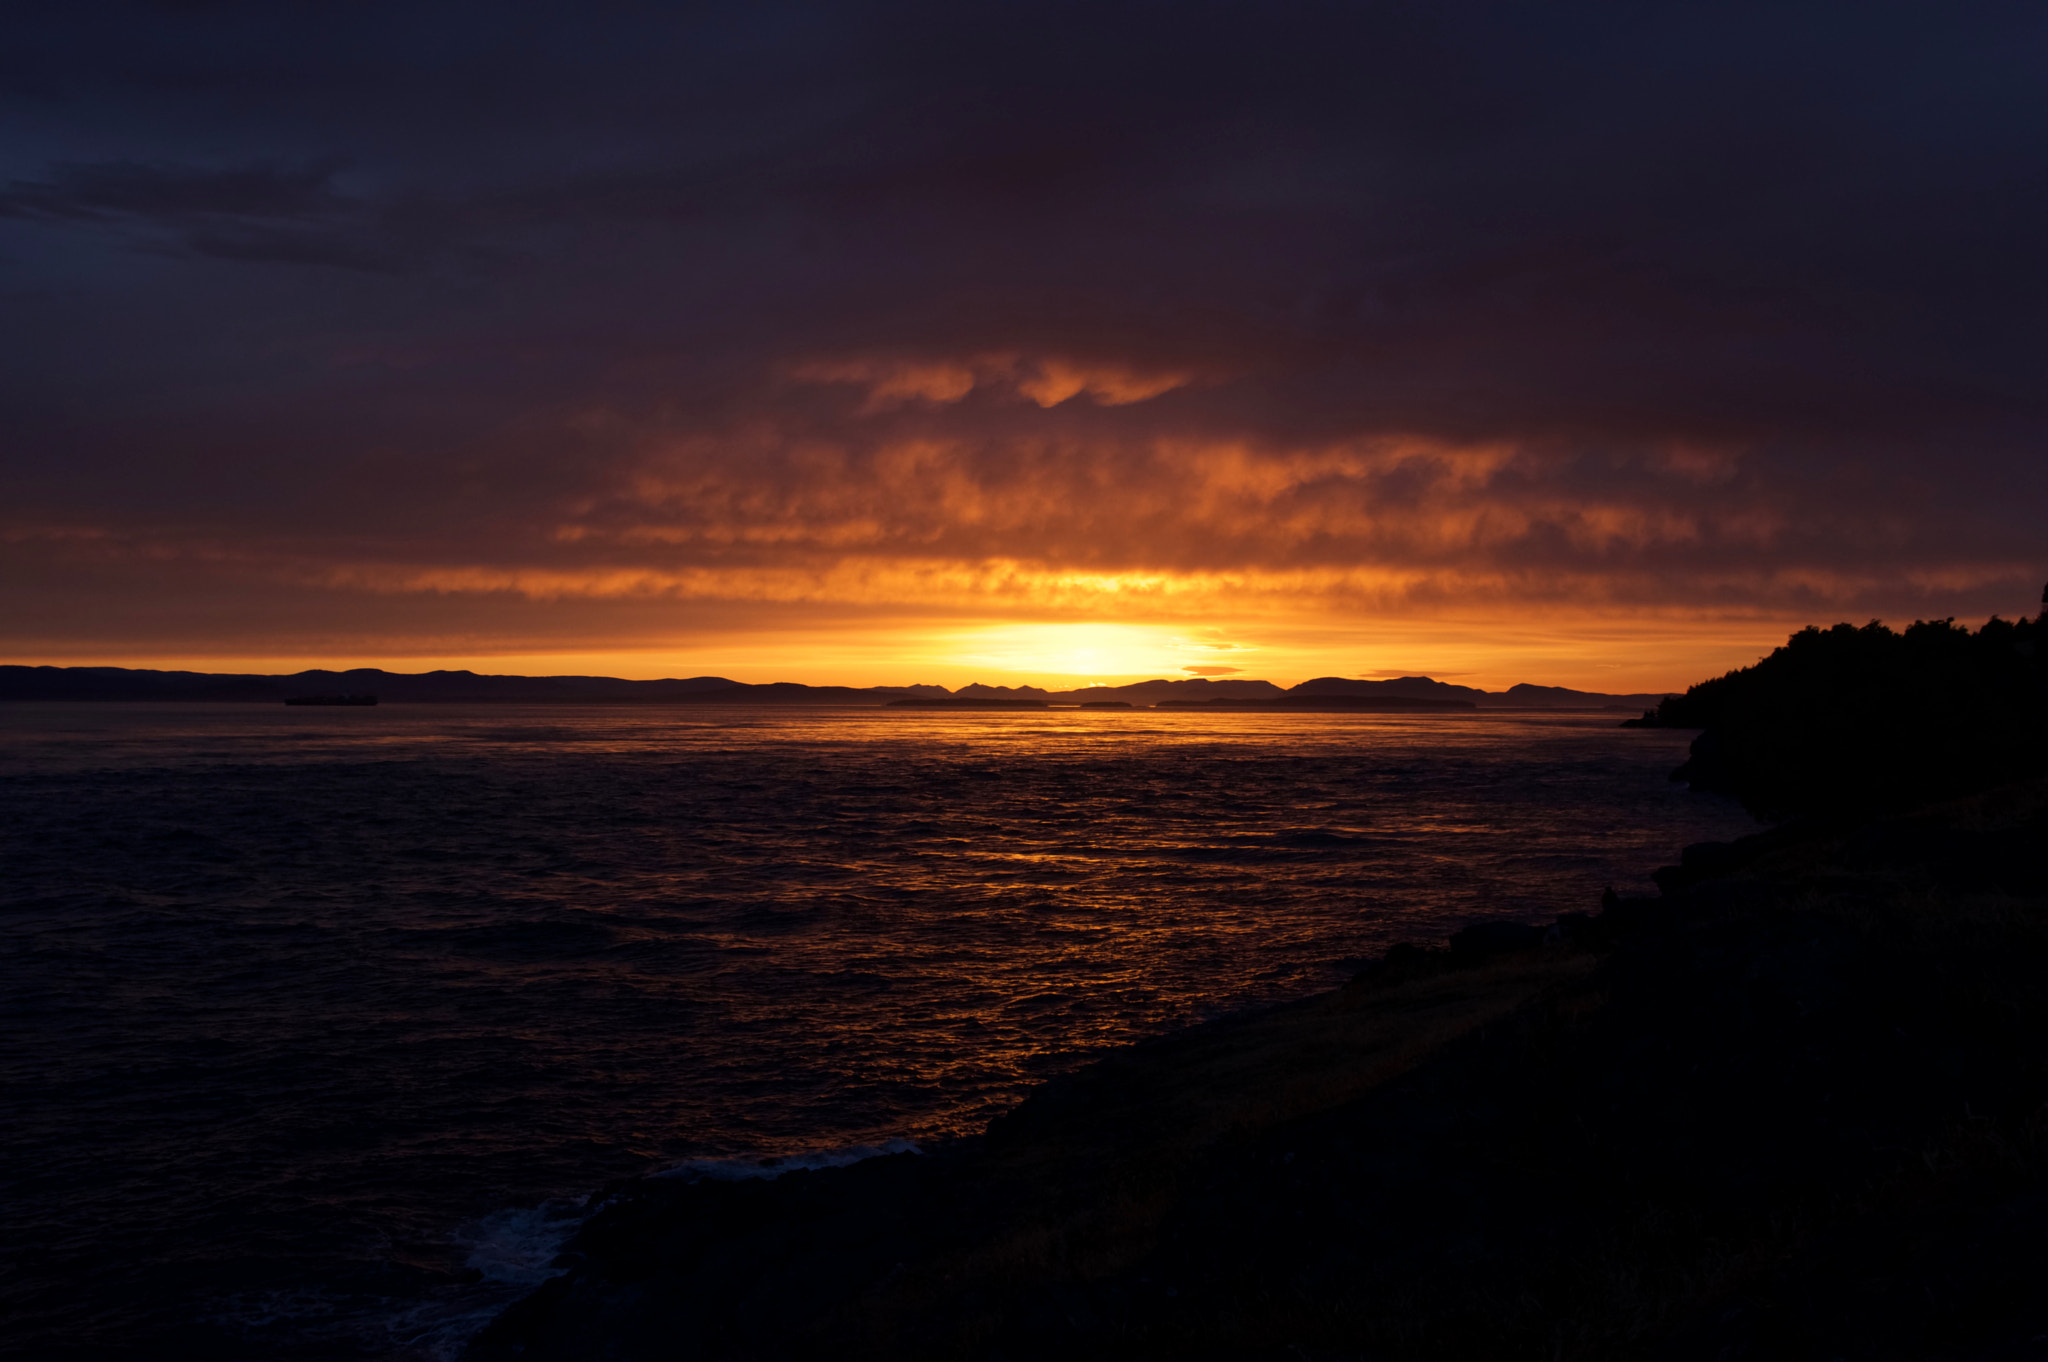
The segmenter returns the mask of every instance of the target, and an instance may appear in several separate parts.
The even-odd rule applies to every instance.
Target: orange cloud
[[[1190,372],[1054,356],[1027,357],[999,353],[940,359],[868,356],[808,361],[792,367],[789,374],[800,382],[816,384],[850,384],[868,389],[859,414],[874,415],[915,401],[940,406],[961,402],[978,388],[1011,392],[1045,409],[1085,395],[1101,406],[1121,406],[1142,402],[1188,384],[1194,379]]]
[[[962,401],[982,378],[974,364],[958,362],[850,359],[807,363],[794,368],[793,377],[810,383],[845,383],[866,387],[869,393],[862,412],[873,413],[914,400],[940,404]]]
[[[1491,615],[1518,605],[1567,614],[1688,616],[1702,613],[1699,604],[1670,602],[1667,581],[1651,573],[1471,570],[1455,568],[1369,567],[1089,573],[1009,559],[857,559],[798,566],[657,568],[638,566],[555,568],[482,565],[318,564],[273,560],[278,575],[328,587],[385,594],[508,595],[538,601],[591,600],[743,601],[975,613],[1021,612],[1030,617],[1194,621],[1228,610],[1257,616],[1455,611]],[[1698,575],[1691,584],[1698,599],[1737,601],[1788,594],[1816,602],[1846,602],[1893,584],[1887,578],[1825,571],[1757,568]],[[2024,579],[2028,566],[2015,564],[1971,574],[1972,581],[1999,582]],[[1219,645],[1183,644],[1199,650]]]
[[[858,442],[758,425],[726,435],[657,439],[610,490],[583,498],[551,532],[554,541],[630,555],[654,548],[693,558],[739,550],[949,558],[979,554],[1125,572],[1138,569],[1204,570],[1345,564],[1378,568],[1499,567],[1611,568],[1654,555],[1773,544],[1794,526],[1784,510],[1735,491],[1675,495],[1659,456],[1591,483],[1555,451],[1498,441],[1466,444],[1401,435],[1289,448],[1237,439],[920,434]]]
[[[1041,359],[1013,380],[1018,390],[1041,407],[1052,407],[1084,394],[1106,407],[1138,403],[1185,385],[1192,379],[1190,374],[1170,371],[1145,372],[1123,366],[1080,363],[1059,359]]]

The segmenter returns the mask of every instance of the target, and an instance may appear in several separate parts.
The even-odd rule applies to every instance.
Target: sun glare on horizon
[[[929,655],[933,661],[1011,675],[1069,677],[1079,679],[1187,675],[1222,672],[1233,659],[1258,652],[1256,647],[1228,640],[1207,638],[1164,625],[1097,623],[1030,623],[994,625],[965,630],[935,640]]]

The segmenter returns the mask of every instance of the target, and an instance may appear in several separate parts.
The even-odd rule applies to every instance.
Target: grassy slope
[[[1428,954],[1317,999],[1136,1046],[1048,1087],[979,1140],[953,1150],[748,1185],[628,1187],[575,1244],[579,1265],[478,1340],[478,1358],[1073,1357],[2032,1357],[2048,1325],[2048,1071],[2048,786],[2038,780],[1888,823],[1810,836],[1770,834],[1666,879],[1666,898],[1626,905],[1553,944],[1470,963]]]

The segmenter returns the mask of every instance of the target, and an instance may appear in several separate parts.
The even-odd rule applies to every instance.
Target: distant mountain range
[[[1325,676],[1285,689],[1265,680],[1155,679],[1124,685],[1063,690],[971,684],[954,691],[935,685],[854,688],[791,683],[747,684],[716,677],[640,681],[588,676],[523,677],[446,670],[417,674],[391,673],[379,669],[311,670],[289,675],[221,674],[100,667],[59,667],[0,665],[0,701],[202,701],[273,702],[307,694],[373,693],[386,703],[587,703],[884,705],[907,696],[1028,700],[1056,704],[1120,699],[1135,704],[1227,698],[1249,700],[1290,696],[1350,696],[1465,701],[1482,708],[1608,708],[1638,710],[1657,705],[1663,694],[1609,694],[1522,683],[1496,693],[1419,676],[1382,681]]]

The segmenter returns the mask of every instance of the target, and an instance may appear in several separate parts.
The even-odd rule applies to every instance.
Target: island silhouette
[[[751,684],[714,676],[636,681],[613,677],[488,675],[459,669],[400,674],[373,668],[305,671],[288,675],[226,674],[122,668],[0,665],[0,701],[160,701],[334,703],[337,696],[373,696],[381,703],[779,704],[890,707],[991,707],[960,702],[1003,702],[1031,706],[1284,703],[1292,708],[1313,699],[1351,705],[1358,700],[1425,702],[1444,708],[1558,708],[1640,710],[1663,702],[1663,693],[1610,694],[1522,683],[1496,693],[1417,676],[1390,679],[1322,677],[1285,688],[1261,679],[1158,678],[1114,686],[1089,686],[1065,690],[971,684],[952,690],[934,685],[853,687],[786,682]]]

